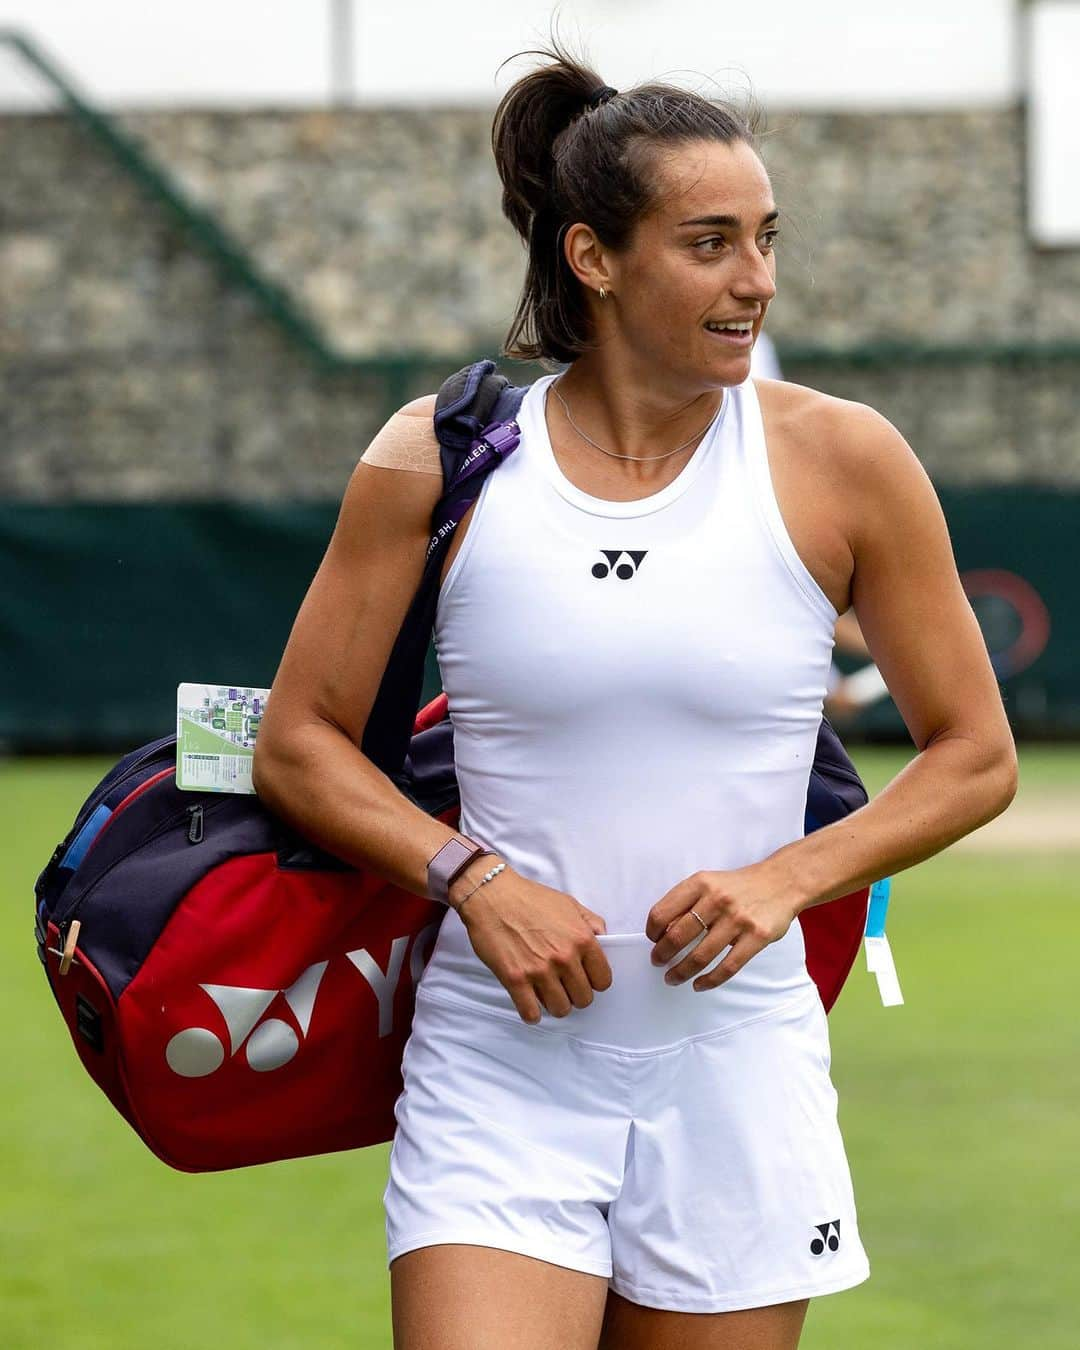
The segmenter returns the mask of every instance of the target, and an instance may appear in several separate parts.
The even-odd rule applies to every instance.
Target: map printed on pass
[[[252,764],[254,745],[269,694],[269,690],[251,687],[180,683],[177,692],[177,756],[176,785],[183,790],[253,793]]]

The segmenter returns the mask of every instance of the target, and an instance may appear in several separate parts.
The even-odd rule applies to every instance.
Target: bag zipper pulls
[[[189,816],[189,823],[187,833],[188,843],[195,844],[201,842],[204,836],[203,809],[202,803],[197,803],[186,808]]]

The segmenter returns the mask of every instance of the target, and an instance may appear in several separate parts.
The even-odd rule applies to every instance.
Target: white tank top
[[[567,480],[554,457],[543,411],[550,375],[530,386],[519,411],[520,444],[484,481],[464,539],[440,591],[433,637],[453,728],[463,832],[495,850],[520,874],[568,893],[605,918],[609,935],[643,934],[648,911],[675,884],[698,870],[730,870],[758,861],[804,833],[804,812],[838,613],[795,552],[773,492],[754,381],[727,389],[718,415],[678,477],[654,495],[620,503],[590,496]],[[713,995],[719,1021],[788,1001],[809,986],[800,924],[795,921],[786,936],[757,955]],[[448,911],[419,986],[432,995],[517,1014],[508,992],[472,950],[463,921]]]

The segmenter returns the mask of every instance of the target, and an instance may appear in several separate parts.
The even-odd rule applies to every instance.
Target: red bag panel
[[[373,874],[280,870],[273,853],[237,857],[219,866],[192,889],[166,926],[148,958],[119,1000],[118,1019],[134,1113],[150,1146],[174,1167],[191,1171],[220,1169],[358,1147],[390,1140],[394,1130],[393,1105],[402,1088],[400,1064],[411,1026],[416,984],[430,954],[445,910],[441,905],[401,890]]]
[[[116,1108],[137,1129],[130,1107],[119,1063],[119,1036],[116,1024],[116,1010],[110,991],[100,974],[79,948],[65,976],[59,973],[60,936],[56,925],[50,921],[47,926],[46,974],[78,1055],[84,1067]]]
[[[817,985],[826,1013],[833,1007],[856,959],[865,927],[869,895],[869,886],[848,895],[802,911],[798,917],[803,930],[807,970]]]

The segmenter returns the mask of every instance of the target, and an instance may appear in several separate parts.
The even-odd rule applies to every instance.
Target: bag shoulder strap
[[[461,457],[491,423],[509,421],[515,417],[528,386],[513,386],[507,378],[497,371],[494,360],[484,358],[462,368],[447,378],[438,390],[434,415],[434,427],[440,446],[445,481],[449,481]]]
[[[403,773],[421,695],[438,594],[439,553],[429,553],[422,579],[392,647],[361,741],[361,751],[402,788],[408,776]],[[483,477],[501,462],[501,453],[491,453],[486,464],[469,479],[451,489],[457,470],[483,431],[514,419],[527,387],[515,387],[495,369],[495,362],[486,358],[462,368],[444,381],[437,394],[434,421],[444,479],[444,492],[433,514],[433,533],[448,513],[459,512],[476,492]]]

